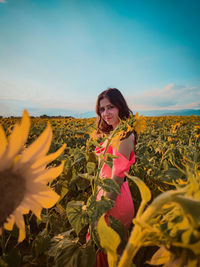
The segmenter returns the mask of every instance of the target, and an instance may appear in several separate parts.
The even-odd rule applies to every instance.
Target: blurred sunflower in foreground
[[[49,182],[60,175],[63,169],[64,162],[54,168],[46,168],[46,165],[56,159],[65,149],[65,145],[52,154],[46,155],[50,147],[52,136],[52,131],[49,123],[43,132],[29,147],[24,149],[24,146],[27,140],[30,127],[30,118],[27,111],[25,109],[21,123],[16,124],[11,134],[7,140],[5,133],[1,125],[0,126],[0,187],[1,191],[0,198],[0,234],[3,227],[11,231],[15,222],[19,229],[19,242],[23,241],[25,237],[25,225],[23,215],[29,213],[30,209],[40,220],[40,216],[42,208],[50,208],[58,201],[59,197],[47,184]]]

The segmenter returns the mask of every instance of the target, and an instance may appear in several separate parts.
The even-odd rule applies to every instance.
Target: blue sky
[[[177,109],[200,109],[200,18],[200,2],[196,0],[110,0],[25,0],[0,0],[0,114],[5,116],[16,115],[21,115],[24,108],[28,108],[30,115],[50,114],[69,115],[74,112],[79,113],[94,110],[96,99],[99,93],[109,87],[115,87],[121,90],[133,111]]]

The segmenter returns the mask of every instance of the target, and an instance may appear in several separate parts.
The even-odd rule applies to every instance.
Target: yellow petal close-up
[[[42,168],[54,160],[60,156],[63,152],[66,146],[66,144],[65,144],[55,152],[48,155],[36,161],[31,167],[33,169],[38,168]]]
[[[41,219],[41,215],[39,214],[41,214],[42,206],[31,197],[26,197],[23,204],[24,207],[28,207],[31,208],[32,212],[36,215],[37,218],[38,216],[38,219]]]
[[[10,231],[13,229],[14,221],[15,223],[14,217],[12,214],[9,219],[8,217],[7,223],[4,224],[4,228]]]
[[[10,136],[9,137],[9,143],[8,143],[6,156],[7,158],[12,160],[12,158],[16,156],[20,151],[23,147],[27,139],[30,127],[30,119],[28,114],[27,111],[24,111],[24,112],[21,123],[20,124],[16,124]]]
[[[34,195],[32,196],[34,200],[35,199],[43,208],[50,208],[57,202],[60,197],[58,194],[54,192],[51,188],[47,187],[46,186],[46,191],[41,192],[40,191],[38,195]]]
[[[20,228],[19,229],[19,233],[18,242],[22,242],[25,238],[26,236],[25,227],[24,229]],[[18,227],[19,227],[19,226],[18,225]]]
[[[35,180],[35,182],[41,182],[47,184],[45,183],[50,182],[61,174],[63,170],[64,165],[64,161],[62,161],[62,162],[59,166],[52,168],[47,169],[41,172],[41,173]]]
[[[15,218],[16,225],[17,225],[19,229],[19,233],[18,242],[19,242],[23,241],[26,235],[25,232],[25,225],[23,215],[19,213],[15,212],[14,216]]]
[[[34,160],[36,158],[43,157],[48,151],[49,150],[52,138],[52,132],[50,124],[48,123],[46,128],[38,138],[23,152],[21,157],[19,161],[19,164]]]

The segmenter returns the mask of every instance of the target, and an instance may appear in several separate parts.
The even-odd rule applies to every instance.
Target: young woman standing
[[[124,173],[129,171],[130,166],[135,162],[134,147],[137,136],[135,132],[127,138],[121,141],[120,145],[118,150],[114,149],[111,144],[108,148],[106,152],[118,157],[113,160],[113,165],[112,170],[108,165],[104,164],[101,171],[101,177],[113,179],[120,187],[120,195],[113,192],[105,192],[104,190],[100,190],[96,200],[100,200],[103,195],[115,201],[113,208],[108,211],[105,216],[106,223],[110,223],[109,222],[108,216],[111,215],[122,222],[125,228],[127,233],[133,219],[134,215],[134,208],[129,186]],[[119,90],[115,88],[109,88],[101,93],[98,97],[96,105],[97,121],[98,119],[97,130],[97,134],[108,134],[116,128],[121,120],[126,120],[132,112],[129,108],[123,96]],[[96,267],[108,267],[107,257],[102,251],[97,252]],[[99,155],[102,153],[106,146],[106,142],[100,145],[104,147],[96,148],[96,154]]]

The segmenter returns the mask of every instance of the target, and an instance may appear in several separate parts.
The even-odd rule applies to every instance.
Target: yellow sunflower
[[[146,127],[146,122],[145,118],[141,115],[141,116],[138,115],[138,111],[135,115],[135,118],[136,120],[133,125],[135,130],[138,134],[142,132],[144,132],[144,130],[145,130],[147,126]]]
[[[0,186],[1,190],[0,199],[0,232],[2,227],[11,231],[15,222],[19,229],[19,236],[18,241],[21,242],[25,237],[25,226],[23,214],[27,214],[30,209],[40,220],[40,216],[42,208],[50,208],[58,201],[59,197],[51,188],[47,186],[47,183],[59,176],[62,172],[64,164],[64,161],[58,166],[54,168],[46,168],[46,165],[56,159],[63,151],[66,145],[64,145],[54,153],[46,155],[50,147],[52,136],[52,131],[49,123],[41,135],[29,147],[24,148],[30,128],[30,118],[27,111],[25,109],[21,123],[16,124],[11,134],[7,140],[5,133],[1,125],[0,126]]]
[[[181,125],[180,121],[179,123],[174,124],[172,128],[172,131],[170,131],[174,134],[176,134],[178,129],[179,129]]]
[[[97,136],[96,130],[94,130],[90,133],[89,134],[91,139],[93,140],[97,140],[98,138],[98,134]]]

